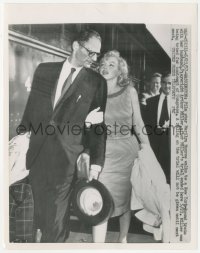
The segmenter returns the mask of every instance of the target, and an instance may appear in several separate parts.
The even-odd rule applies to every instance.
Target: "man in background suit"
[[[141,94],[140,103],[145,106],[146,106],[146,100],[151,97],[158,95],[160,93],[160,89],[161,85],[160,86],[161,80],[162,75],[160,73],[156,72],[152,74],[147,80],[145,85],[146,91]]]
[[[145,92],[141,93],[140,98],[140,104],[141,114],[143,118],[145,113],[146,107],[146,100],[149,98],[154,96],[159,95],[160,91],[161,83],[161,79],[162,75],[160,73],[156,72],[154,73],[148,77],[145,83]]]
[[[162,168],[166,176],[167,181],[170,185],[170,168],[171,164],[170,153],[171,152],[170,147],[170,103],[171,81],[171,73],[166,73],[162,76],[161,83],[161,94],[147,99],[147,103],[144,116],[144,120],[146,128],[147,134],[148,134],[151,146]]]
[[[104,163],[106,135],[104,120],[103,120],[92,126],[92,129],[87,130],[85,124],[91,112],[98,108],[102,114],[105,110],[107,94],[107,88],[106,81],[97,73],[87,67],[91,65],[96,60],[101,48],[101,37],[96,31],[88,30],[79,33],[72,44],[72,54],[63,62],[42,63],[37,68],[34,75],[31,92],[26,106],[22,122],[18,130],[20,132],[27,131],[31,131],[31,137],[26,159],[26,165],[28,170],[30,170],[29,176],[34,198],[35,214],[35,223],[37,228],[41,229],[42,235],[41,242],[65,242],[69,234],[69,220],[70,194],[74,182],[76,162],[79,155],[86,149],[90,151],[90,179],[94,178],[97,179],[102,167]]]

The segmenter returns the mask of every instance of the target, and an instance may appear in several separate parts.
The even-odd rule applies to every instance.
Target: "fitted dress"
[[[135,135],[132,134],[133,116],[133,109],[130,92],[131,87],[127,86],[129,87],[124,87],[119,91],[113,94],[108,95],[106,108],[105,115],[105,120],[107,127],[107,135],[106,150],[105,163],[102,171],[99,177],[99,181],[103,183],[112,195],[114,202],[114,211],[112,217],[118,216],[124,213],[130,209],[131,184],[130,180],[132,167],[135,159],[137,158],[139,149],[139,145]]]

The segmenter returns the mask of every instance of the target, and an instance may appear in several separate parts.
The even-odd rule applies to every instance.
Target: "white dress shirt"
[[[159,125],[159,124],[161,113],[163,102],[165,98],[166,95],[163,93],[161,93],[159,100],[158,106],[157,121],[157,125]],[[171,105],[170,95],[167,95],[167,102],[168,114],[170,118],[170,103]]]
[[[75,68],[77,70],[73,73],[72,78],[72,83],[76,77],[82,68],[83,67],[74,67],[68,60],[68,58],[64,63],[59,77],[57,86],[55,95],[54,104],[54,108],[61,95],[62,88],[65,81],[69,75],[71,71],[71,68]]]

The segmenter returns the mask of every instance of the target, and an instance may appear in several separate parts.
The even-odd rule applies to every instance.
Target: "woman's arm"
[[[135,132],[141,143],[142,144],[149,144],[149,141],[148,136],[146,132],[145,126],[141,116],[140,108],[139,103],[137,92],[134,87],[130,87],[130,92],[132,105],[133,111],[133,125]]]

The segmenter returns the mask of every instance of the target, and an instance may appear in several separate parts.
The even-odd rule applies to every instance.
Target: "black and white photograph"
[[[194,201],[196,183],[191,183],[196,174],[195,155],[191,148],[191,142],[195,145],[192,134],[193,124],[191,120],[194,108],[192,102],[196,85],[194,77],[192,84],[192,53],[196,45],[192,40],[195,18],[189,23],[180,23],[161,20],[153,23],[144,18],[142,22],[129,17],[134,4],[112,5],[112,9],[105,9],[106,4],[96,5],[50,5],[48,10],[55,14],[51,21],[37,18],[45,8],[45,4],[33,14],[33,20],[27,18],[28,11],[37,5],[22,4],[25,8],[15,16],[23,15],[27,11],[23,22],[12,17],[12,13],[18,9],[16,5],[7,6],[7,76],[6,80],[8,105],[7,111],[8,127],[7,144],[8,152],[7,181],[6,221],[7,226],[5,238],[9,247],[37,245],[39,250],[40,245],[61,243],[66,245],[105,245],[126,246],[144,245],[165,246],[175,244],[195,244],[195,231],[193,219],[196,214],[196,207],[191,208]],[[156,11],[152,6],[146,6],[150,18]],[[61,10],[60,15],[63,16],[65,10],[69,18],[60,19],[57,7]],[[195,12],[195,5],[190,4],[188,13]],[[78,19],[81,9],[84,13],[84,18]],[[70,18],[76,10],[76,17]],[[164,6],[159,6],[162,14]],[[111,16],[118,13],[112,21]],[[128,17],[122,20],[122,14]],[[91,14],[92,18],[86,17]]]

